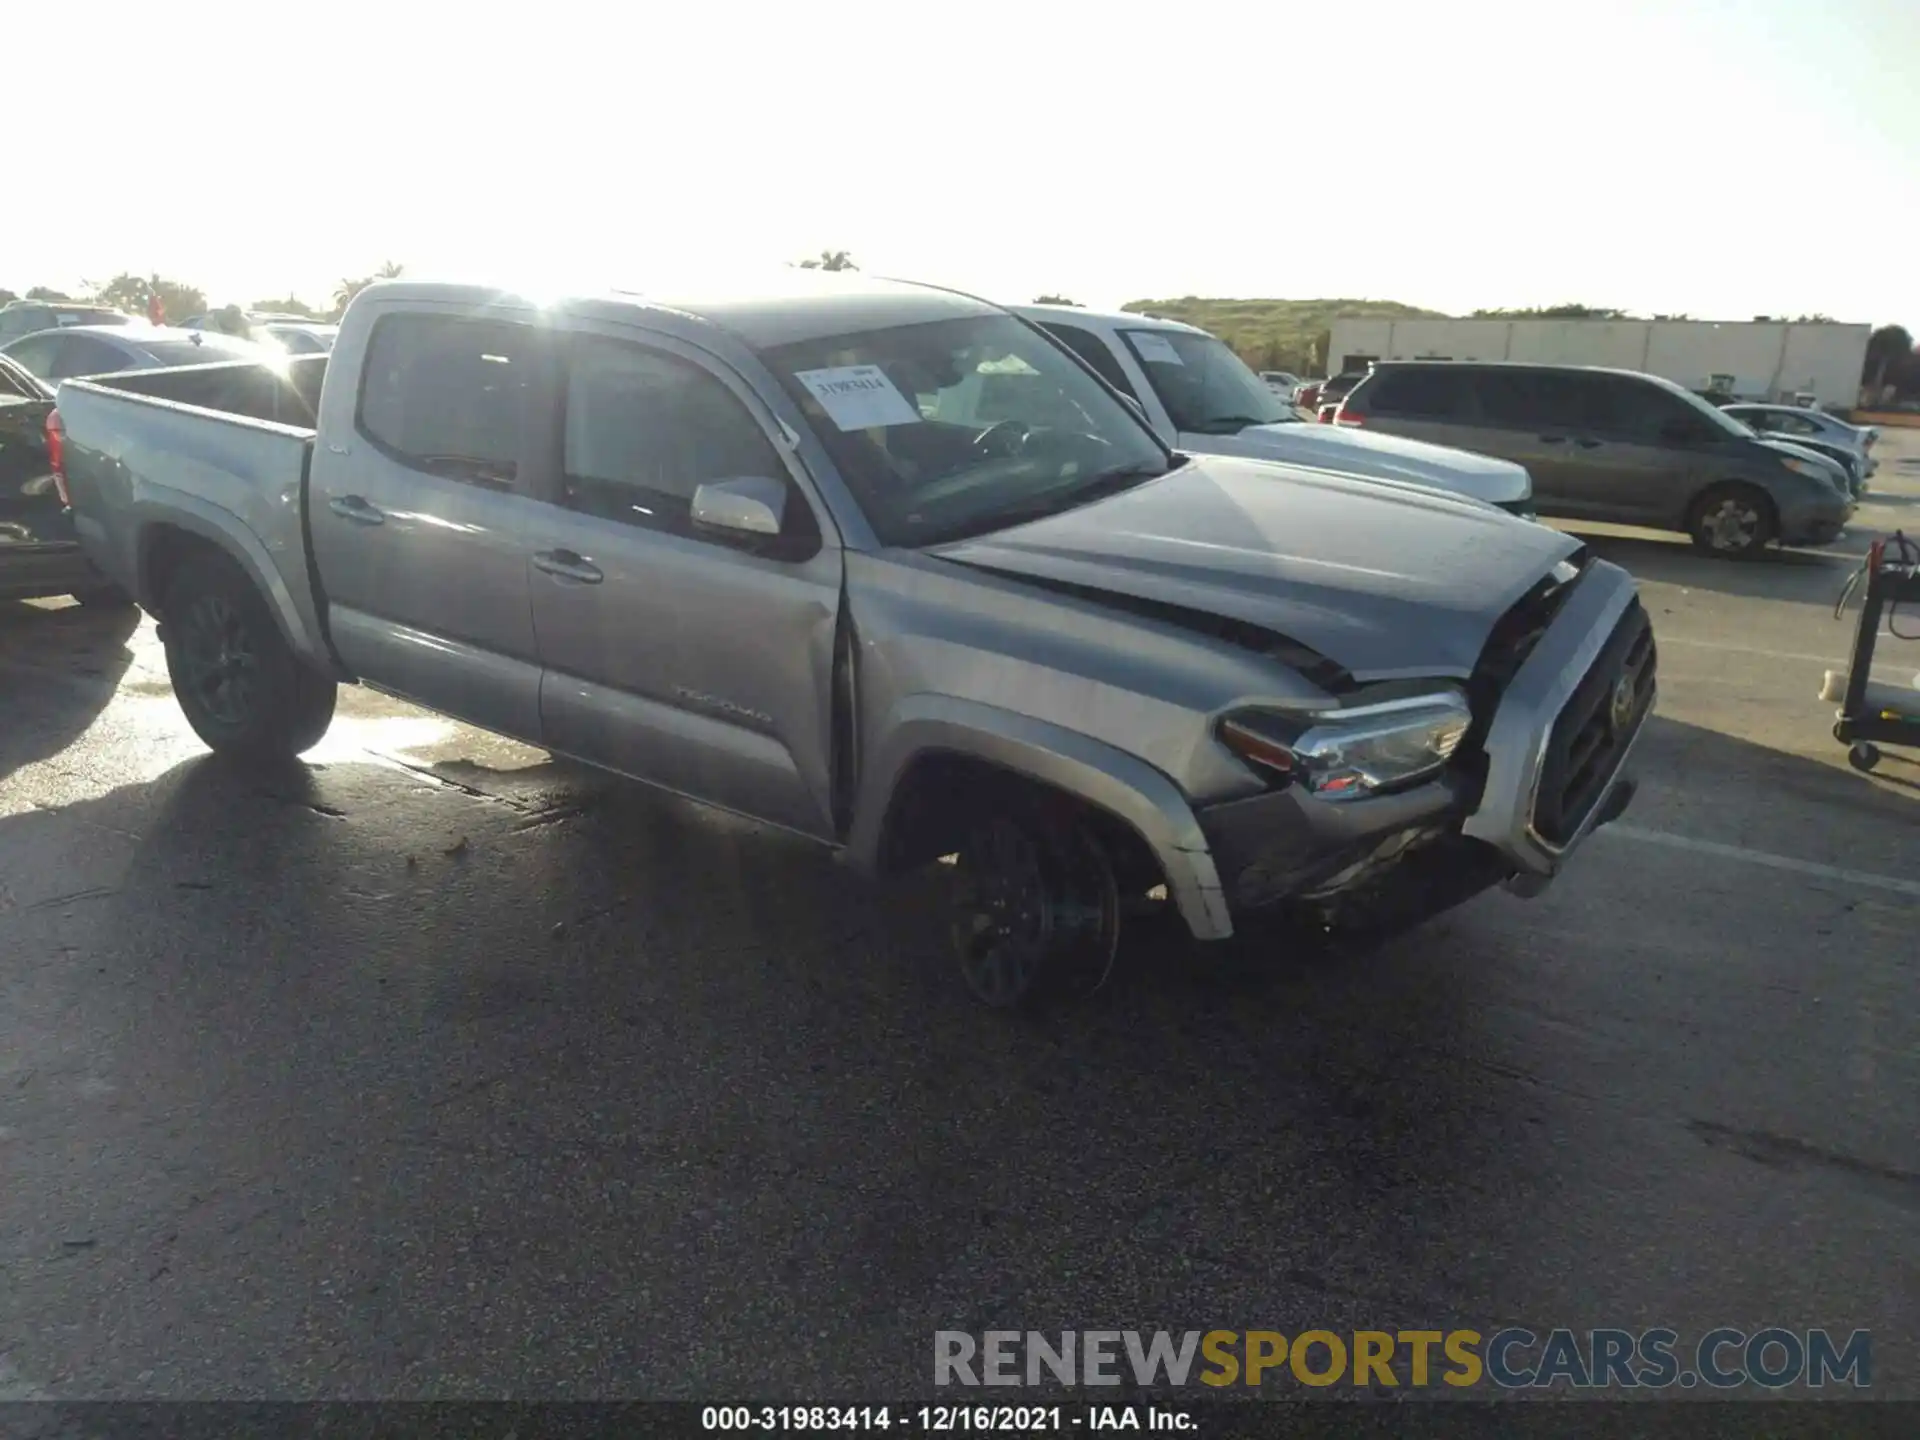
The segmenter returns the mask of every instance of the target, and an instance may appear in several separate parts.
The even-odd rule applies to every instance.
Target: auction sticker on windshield
[[[877,365],[857,365],[796,372],[795,377],[812,394],[840,430],[851,431],[918,423],[922,417]]]
[[[1162,336],[1148,332],[1132,332],[1130,338],[1139,357],[1143,362],[1169,364],[1179,366],[1185,365],[1176,348]]]

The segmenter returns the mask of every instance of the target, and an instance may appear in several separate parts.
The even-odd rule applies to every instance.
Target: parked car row
[[[1665,379],[1636,372],[1504,362],[1392,361],[1376,363],[1346,395],[1333,419],[1337,427],[1361,427],[1500,456],[1527,468],[1540,514],[1633,524],[1683,532],[1704,552],[1740,559],[1758,554],[1770,543],[1824,544],[1836,539],[1856,508],[1851,479],[1835,460],[1784,441],[1761,438],[1739,420]]]
[[[1128,313],[1100,314],[1074,307],[1022,306],[1015,311],[1069,349],[1140,410],[1163,444],[1188,453],[1271,459],[1314,468],[1404,482],[1470,496],[1517,513],[1531,513],[1531,485],[1524,469],[1505,460],[1387,435],[1344,431],[1305,424],[1295,407],[1272,390],[1222,341],[1195,326]]]
[[[329,728],[338,684],[360,680],[463,720],[817,840],[870,876],[951,862],[951,936],[958,969],[977,997],[998,1006],[1099,985],[1112,966],[1121,918],[1161,894],[1197,940],[1215,941],[1276,912],[1324,925],[1398,929],[1496,885],[1535,895],[1633,795],[1628,759],[1656,697],[1654,636],[1631,577],[1565,534],[1435,487],[1200,449],[1257,430],[1311,432],[1271,418],[1272,392],[1200,331],[1003,308],[947,290],[792,269],[723,295],[544,297],[413,281],[376,283],[352,300],[332,355],[63,380],[58,392],[59,461],[86,553],[157,615],[174,694],[203,741],[242,762],[298,755]],[[1346,428],[1321,434],[1347,457],[1394,453],[1413,443]]]
[[[81,549],[70,509],[56,475],[57,432],[48,425],[56,402],[53,390],[16,363],[0,355],[0,600],[34,599],[69,594],[86,605],[129,605],[131,597],[108,582],[93,566]]]

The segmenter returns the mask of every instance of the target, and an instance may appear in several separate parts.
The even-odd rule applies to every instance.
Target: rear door
[[[816,836],[832,835],[831,684],[842,561],[833,529],[809,499],[771,416],[737,375],[703,350],[659,333],[583,322],[564,350],[565,379],[552,444],[560,491],[539,515],[532,557],[532,612],[542,660],[541,714],[545,743],[554,749],[710,803]],[[773,478],[787,485],[784,534],[759,544],[696,529],[689,513],[694,491],[704,482],[747,477]]]
[[[1582,415],[1582,400],[1577,378],[1569,373],[1542,368],[1494,366],[1478,371],[1473,382],[1480,413],[1477,443],[1466,446],[1523,464],[1532,476],[1537,507],[1543,514],[1577,516],[1590,515],[1589,480],[1582,468],[1582,452],[1573,438]]]
[[[553,401],[550,337],[529,312],[501,309],[480,313],[410,303],[375,318],[362,354],[332,361],[361,384],[326,385],[308,491],[308,512],[314,556],[326,594],[331,638],[348,667],[366,682],[483,727],[538,742],[540,668],[529,603],[528,558],[537,517],[534,417]]]
[[[1440,366],[1399,368],[1391,366],[1372,375],[1351,393],[1345,408],[1359,412],[1366,429],[1492,455],[1477,427],[1477,405],[1473,393],[1472,372]]]

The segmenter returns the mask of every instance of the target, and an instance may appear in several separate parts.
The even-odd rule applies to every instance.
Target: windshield
[[[1119,399],[1044,336],[1009,315],[986,315],[828,337],[765,350],[762,357],[810,420],[882,543],[919,546],[999,529],[1064,510],[1163,473],[1171,466],[1166,453]]]
[[[1178,431],[1214,435],[1236,433],[1249,425],[1292,422],[1297,418],[1282,399],[1220,340],[1205,334],[1143,329],[1122,332]]]
[[[1744,438],[1756,438],[1755,431],[1737,417],[1729,414],[1681,386],[1669,384],[1666,388],[1699,413],[1708,418],[1716,429],[1724,433]]]
[[[163,366],[186,366],[244,359],[257,360],[263,358],[260,348],[249,343],[208,333],[202,341],[172,340],[141,342],[140,349]]]

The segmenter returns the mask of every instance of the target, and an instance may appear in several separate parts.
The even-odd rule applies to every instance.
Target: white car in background
[[[1284,399],[1290,399],[1303,382],[1301,377],[1282,371],[1269,370],[1259,372],[1259,377],[1267,386]]]
[[[1265,459],[1348,474],[1390,480],[1465,495],[1519,514],[1532,515],[1532,481],[1525,468],[1512,462],[1406,438],[1308,423],[1217,337],[1187,324],[1127,313],[1102,314],[1071,307],[1029,305],[1011,308],[1076,354],[1120,392],[1136,401],[1152,428],[1171,448],[1190,453]]]

